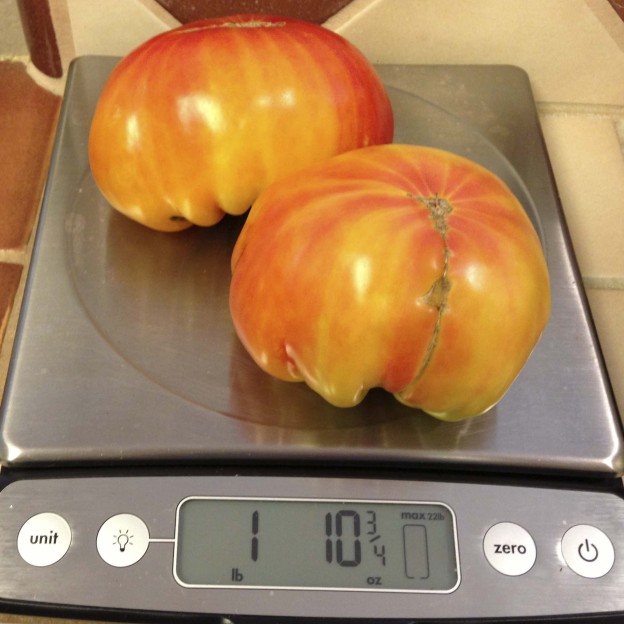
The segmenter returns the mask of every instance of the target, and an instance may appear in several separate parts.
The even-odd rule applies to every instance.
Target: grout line
[[[624,157],[624,119],[620,119],[615,122],[615,129],[618,140],[620,144],[621,150]]]
[[[2,396],[7,377],[18,325],[26,284],[28,269],[27,265],[23,265],[21,274],[17,289],[10,309],[6,325],[3,339],[0,343],[0,397]]]
[[[25,249],[0,249],[0,262],[4,263],[13,264],[17,264],[24,265],[27,260],[27,256],[29,252]]]
[[[591,103],[553,102],[538,102],[536,103],[539,114],[547,116],[559,115],[564,116],[582,115],[613,119],[620,119],[624,117],[624,106],[619,105]]]
[[[2,397],[7,378],[21,312],[28,275],[28,266],[24,265],[22,269],[22,272],[16,293],[9,314],[5,329],[4,337],[0,345],[0,397]]]
[[[6,381],[21,312],[34,246],[40,218],[45,188],[45,184],[39,198],[37,208],[29,237],[23,248],[19,249],[0,249],[0,261],[22,265],[20,280],[9,313],[3,339],[0,343],[0,399],[3,393]]]
[[[7,54],[9,55],[0,55],[0,62],[19,62],[25,64],[29,63],[30,57],[27,55],[13,55]]]
[[[29,59],[26,65],[26,72],[31,79],[41,88],[53,94],[53,95],[62,97],[65,89],[66,76],[65,74],[59,78],[53,78],[47,75],[36,67]]]
[[[582,279],[583,284],[586,288],[608,290],[624,290],[624,277],[609,277],[585,276]]]

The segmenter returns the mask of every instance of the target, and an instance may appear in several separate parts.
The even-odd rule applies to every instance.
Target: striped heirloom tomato
[[[233,252],[230,308],[236,331],[247,350],[262,369],[283,380],[303,381],[335,406],[356,406],[371,387],[383,387],[400,401],[444,420],[458,420],[484,413],[501,399],[524,365],[542,333],[550,313],[549,276],[539,237],[520,203],[500,179],[477,163],[441,150],[407,145],[386,145],[360,149],[339,156],[270,186],[254,204]]]
[[[373,67],[356,48],[340,36],[318,25],[282,17],[242,15],[191,23],[156,36],[135,49],[115,67],[100,96],[91,127],[89,142],[90,167],[98,187],[112,206],[137,221],[157,230],[178,231],[194,224],[208,226],[218,222],[225,213],[240,214],[247,210],[265,186],[285,175],[351,149],[393,141],[393,119],[390,101]]]

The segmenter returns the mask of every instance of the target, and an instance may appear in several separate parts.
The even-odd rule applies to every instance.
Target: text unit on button
[[[64,518],[57,514],[48,512],[44,512],[33,516],[25,522],[18,534],[17,544],[19,553],[23,560],[29,564],[38,567],[44,567],[54,564],[62,558],[69,548],[71,541],[71,528]]]

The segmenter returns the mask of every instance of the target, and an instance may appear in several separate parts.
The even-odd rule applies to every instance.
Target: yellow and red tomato
[[[393,117],[389,99],[374,69],[360,51],[342,37],[318,25],[282,17],[245,15],[194,22],[154,37],[126,56],[114,69],[98,101],[89,137],[89,155],[93,176],[102,193],[114,207],[135,220],[158,230],[177,231],[195,224],[207,226],[218,222],[225,213],[240,214],[247,210],[262,190],[270,183],[294,171],[351,149],[392,141]]]
[[[445,420],[457,420],[481,414],[499,401],[523,367],[547,323],[550,310],[549,276],[539,238],[521,204],[498,177],[474,162],[445,151],[416,146],[388,145],[354,150],[270,186],[254,204],[233,252],[230,308],[236,331],[247,350],[262,369],[283,380],[303,381],[335,406],[357,405],[371,387],[383,387],[402,402]]]

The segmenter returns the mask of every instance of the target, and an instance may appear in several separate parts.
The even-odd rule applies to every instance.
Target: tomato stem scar
[[[282,27],[286,26],[286,22],[268,22],[260,20],[250,20],[245,22],[226,22],[219,24],[213,24],[182,29],[171,31],[176,34],[181,34],[203,30],[207,30],[225,28],[269,28]]]
[[[453,211],[452,205],[445,198],[441,198],[436,193],[434,196],[428,197],[409,195],[424,205],[429,210],[431,217],[434,222],[435,228],[442,236],[445,240],[448,227],[446,220],[447,215]]]

